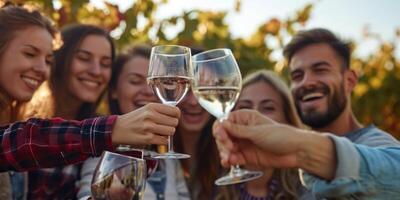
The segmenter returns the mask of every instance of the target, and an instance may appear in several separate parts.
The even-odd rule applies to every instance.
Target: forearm
[[[85,159],[90,155],[100,155],[103,150],[112,149],[111,136],[112,127],[116,117],[111,115],[111,117],[97,118],[81,121],[66,121],[59,118],[49,120],[37,119],[31,119],[25,122],[18,122],[0,128],[0,140],[1,144],[0,153],[0,171],[15,170],[22,171],[47,167],[51,167],[79,162]]]
[[[328,136],[310,131],[304,131],[301,140],[298,151],[297,156],[298,167],[310,173],[322,178],[326,180],[332,180],[335,176],[335,172],[337,164],[336,153],[335,147],[334,143]]]

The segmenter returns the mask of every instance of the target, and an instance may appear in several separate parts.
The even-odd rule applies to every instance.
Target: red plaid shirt
[[[41,168],[51,167],[67,165],[79,162],[84,160],[90,156],[99,156],[103,150],[113,150],[111,138],[112,128],[117,116],[110,116],[106,117],[100,117],[79,121],[71,120],[67,121],[60,118],[48,119],[41,119],[33,118],[23,122],[18,122],[0,127],[0,171],[14,170],[19,171],[31,170]]]

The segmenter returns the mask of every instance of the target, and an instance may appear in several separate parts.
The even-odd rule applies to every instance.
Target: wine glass
[[[132,148],[131,146],[127,145],[119,145],[116,150],[117,153],[132,157],[144,159],[146,162],[147,174],[147,178],[153,174],[156,170],[158,165],[158,160],[152,157],[152,155],[155,155],[156,153],[152,151],[140,149]]]
[[[200,105],[210,113],[216,117],[221,122],[228,117],[229,112],[233,109],[234,105],[240,94],[242,84],[242,80],[240,70],[232,53],[231,50],[222,48],[206,51],[193,56],[194,80],[193,79],[192,89]],[[215,185],[226,185],[239,183],[255,179],[263,175],[263,173],[259,171],[250,171],[241,169],[239,165],[231,166],[229,174],[216,180]]]
[[[162,103],[168,105],[175,106],[183,99],[190,87],[193,72],[191,62],[191,53],[190,48],[176,45],[164,45],[162,46],[156,46],[152,48],[147,80],[149,84]],[[190,155],[173,152],[173,138],[169,136],[168,139],[168,152],[166,153],[155,155],[155,158],[164,159],[185,159],[190,157]]]
[[[93,199],[98,200],[106,200],[123,199],[140,200],[143,195],[145,187],[147,170],[145,160],[120,154],[104,151],[98,164],[95,170],[91,185],[91,190]]]

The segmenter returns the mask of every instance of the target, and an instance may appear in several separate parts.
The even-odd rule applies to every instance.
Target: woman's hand
[[[176,107],[165,105],[158,103],[149,103],[141,108],[120,116],[119,115],[117,119],[113,129],[112,138],[113,144],[145,145],[152,144],[159,144],[157,145],[167,144],[167,140],[166,136],[172,136],[175,132],[175,128],[178,124],[179,119],[180,115],[180,110]]]

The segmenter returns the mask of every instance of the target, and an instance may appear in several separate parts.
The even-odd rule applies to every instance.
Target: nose
[[[34,71],[42,76],[47,79],[49,75],[50,71],[50,67],[46,61],[46,58],[41,58],[40,61],[38,61],[35,65],[34,63],[33,69]]]
[[[194,95],[192,91],[188,91],[186,102],[191,105],[195,105],[197,104],[197,100]]]
[[[101,74],[101,66],[99,61],[95,60],[94,60],[89,68],[89,73],[93,75],[97,76]]]
[[[153,91],[151,87],[145,83],[145,85],[142,91],[144,95],[149,96],[153,96],[154,95]]]
[[[317,76],[312,73],[308,72],[305,72],[304,75],[303,79],[301,81],[298,85],[298,87],[304,87],[308,88],[313,87],[317,84]]]

